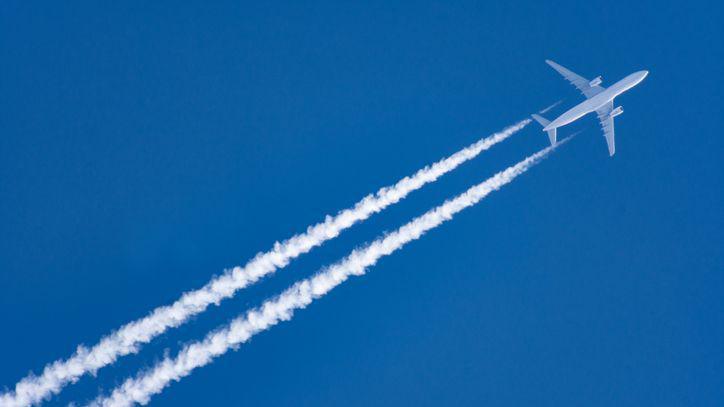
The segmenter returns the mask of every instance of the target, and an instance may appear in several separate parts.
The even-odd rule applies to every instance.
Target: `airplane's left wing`
[[[544,61],[553,68],[578,89],[586,98],[590,98],[602,92],[605,88],[599,85],[600,83],[600,77],[593,81],[589,81],[589,80],[550,60]],[[591,83],[596,83],[592,87]]]
[[[613,107],[613,99],[603,107],[597,110],[596,110],[607,144],[610,157],[615,154],[615,144],[614,121],[614,116],[612,115]]]

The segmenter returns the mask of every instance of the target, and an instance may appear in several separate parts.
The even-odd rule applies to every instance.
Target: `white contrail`
[[[0,406],[26,406],[37,403],[59,392],[66,385],[75,381],[88,372],[94,373],[99,369],[114,362],[118,357],[137,352],[141,345],[148,342],[168,329],[181,325],[191,317],[202,312],[211,304],[217,304],[224,299],[231,297],[235,292],[286,265],[293,259],[328,240],[338,236],[341,231],[399,201],[410,193],[435,180],[498,143],[503,141],[531,122],[525,119],[497,133],[482,139],[444,159],[417,171],[414,175],[403,178],[394,185],[382,188],[376,193],[367,196],[350,208],[339,212],[334,216],[327,216],[324,221],[310,227],[303,233],[294,236],[282,242],[277,242],[270,251],[258,254],[243,267],[236,267],[213,279],[200,289],[188,292],[171,305],[158,307],[145,317],[127,324],[105,337],[90,349],[80,346],[70,358],[56,361],[46,366],[40,376],[29,375],[17,383],[14,390],[0,395]]]
[[[560,104],[564,100],[559,100],[553,104],[539,111],[539,114],[543,114],[554,108]]]
[[[177,381],[231,349],[248,340],[255,334],[292,317],[294,310],[304,308],[314,300],[324,295],[351,276],[364,274],[367,267],[374,265],[381,257],[388,255],[401,248],[407,243],[419,238],[426,232],[451,219],[457,213],[475,204],[492,192],[502,187],[533,166],[550,153],[557,146],[550,146],[534,154],[452,199],[418,217],[391,233],[362,248],[356,249],[344,259],[325,269],[312,277],[299,281],[281,294],[231,321],[229,325],[208,334],[204,340],[185,346],[175,359],[166,358],[151,369],[127,380],[106,398],[98,398],[90,405],[107,407],[129,406],[135,403],[146,404],[152,395],[159,393],[173,381]],[[566,138],[557,144],[565,143]]]

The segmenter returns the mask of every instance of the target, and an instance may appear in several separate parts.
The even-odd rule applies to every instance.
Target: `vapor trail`
[[[418,217],[391,233],[374,241],[366,247],[356,249],[344,259],[324,269],[312,277],[299,281],[275,298],[265,301],[260,307],[253,309],[231,321],[227,326],[209,333],[204,340],[185,346],[173,360],[167,357],[148,371],[143,372],[134,378],[129,378],[106,398],[98,398],[90,405],[108,407],[129,406],[135,403],[146,404],[154,394],[160,393],[172,381],[179,381],[197,368],[210,363],[214,359],[248,340],[255,334],[271,327],[282,321],[289,320],[296,309],[303,309],[314,300],[321,297],[353,275],[361,275],[381,258],[394,252],[410,242],[419,238],[426,232],[449,220],[460,211],[475,204],[489,194],[510,182],[543,159],[554,149],[569,139],[564,139],[556,145],[545,148],[452,199]]]
[[[405,177],[392,186],[384,187],[375,193],[367,196],[350,208],[343,210],[332,216],[327,216],[324,221],[309,227],[306,231],[281,242],[276,242],[271,250],[258,254],[242,268],[238,266],[213,279],[200,289],[185,293],[174,304],[158,307],[145,317],[129,323],[105,337],[90,349],[80,346],[70,358],[56,361],[46,366],[40,376],[29,375],[17,383],[14,390],[0,395],[0,406],[26,406],[37,403],[59,392],[66,385],[75,381],[88,372],[94,373],[99,369],[114,362],[118,357],[137,352],[140,346],[169,329],[181,325],[191,317],[202,312],[211,304],[217,304],[224,299],[231,297],[235,292],[286,265],[293,259],[328,240],[338,236],[341,231],[399,201],[410,193],[435,180],[517,132],[528,124],[531,120],[525,119],[497,133],[482,139],[444,159],[421,169],[411,176]]]
[[[553,104],[539,111],[539,114],[543,114],[554,108],[560,104],[564,100],[559,100]]]

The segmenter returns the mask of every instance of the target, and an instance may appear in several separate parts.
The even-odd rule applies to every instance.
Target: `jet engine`
[[[602,82],[602,78],[603,77],[599,76],[589,82],[589,86],[591,87],[594,87],[600,85]]]
[[[618,106],[610,113],[610,117],[615,117],[623,113],[623,109],[622,106]]]

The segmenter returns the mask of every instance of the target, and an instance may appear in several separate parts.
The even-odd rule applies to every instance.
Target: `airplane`
[[[615,152],[614,125],[613,118],[623,113],[623,106],[613,107],[614,98],[640,83],[648,74],[647,70],[638,71],[629,75],[607,88],[601,87],[602,79],[600,75],[591,81],[550,60],[544,61],[558,72],[587,97],[585,101],[570,109],[551,122],[538,114],[533,114],[532,117],[543,126],[543,130],[547,132],[551,145],[556,145],[557,129],[574,121],[591,112],[596,112],[606,139],[609,155],[613,156]]]

